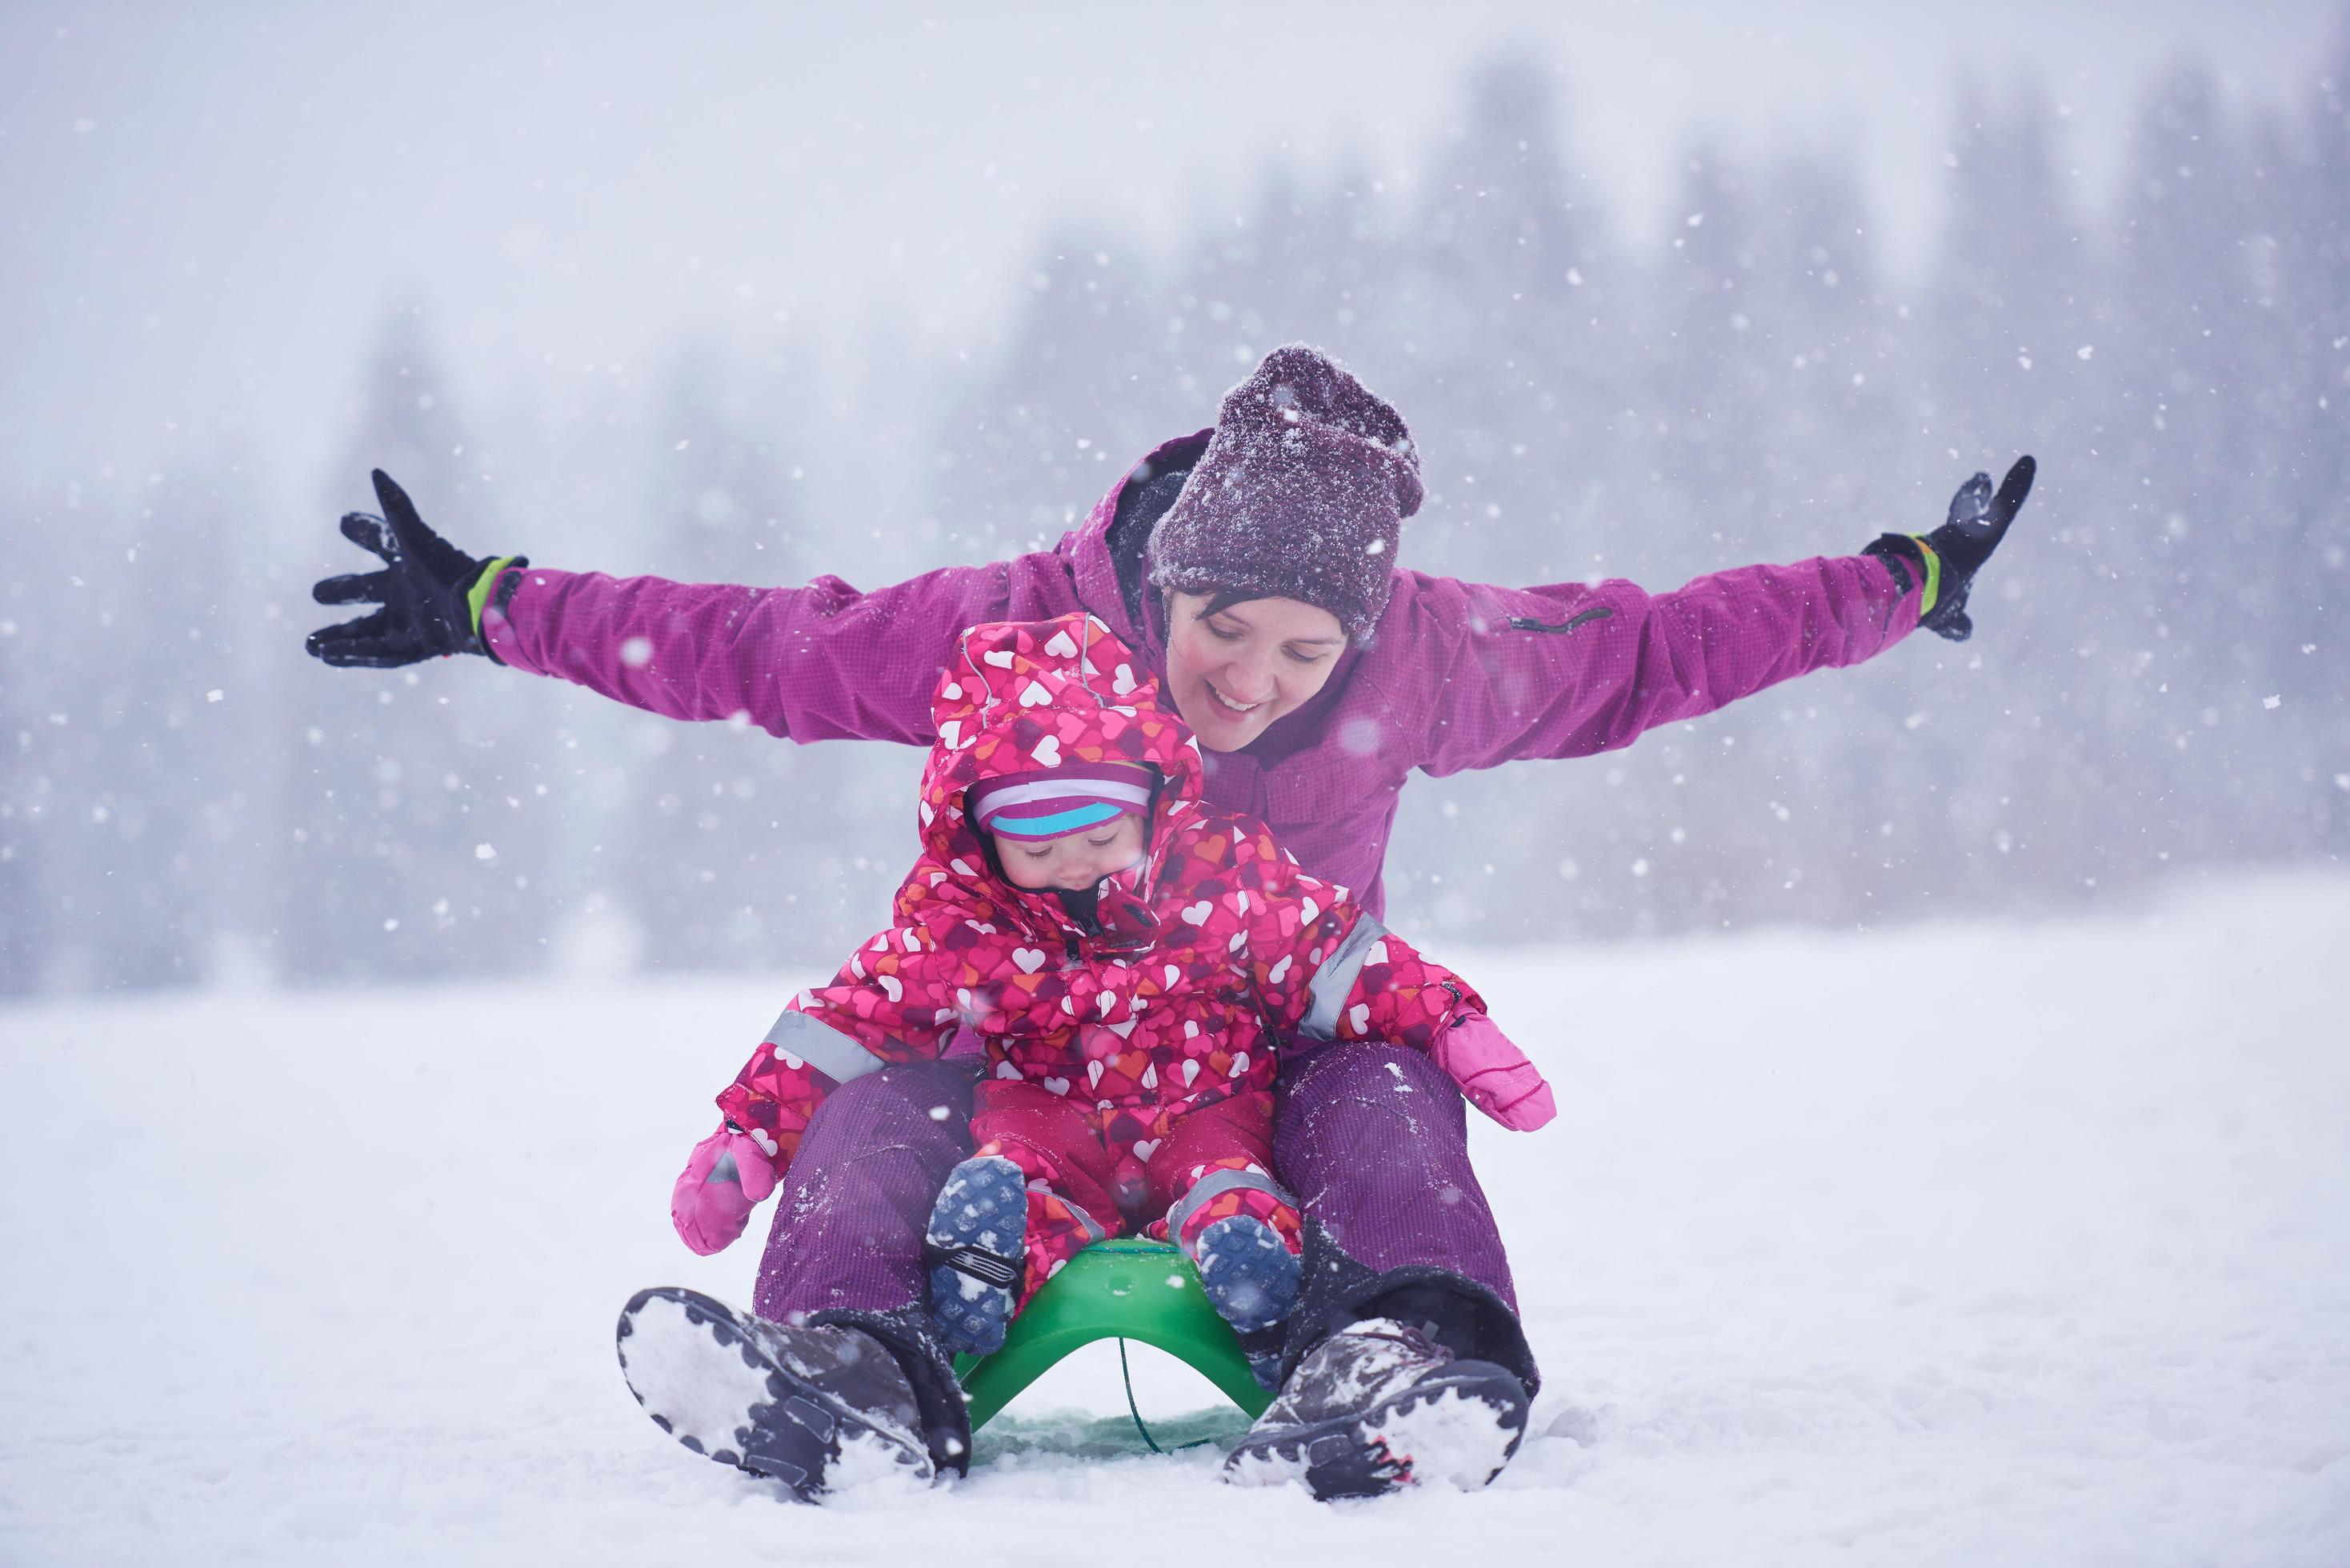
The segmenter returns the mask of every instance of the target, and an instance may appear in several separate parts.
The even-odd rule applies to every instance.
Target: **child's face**
[[[1077,890],[1093,887],[1104,877],[1129,867],[1144,856],[1143,820],[1133,814],[1125,814],[1094,829],[1038,843],[993,836],[998,859],[1014,886],[1029,890],[1062,889]]]

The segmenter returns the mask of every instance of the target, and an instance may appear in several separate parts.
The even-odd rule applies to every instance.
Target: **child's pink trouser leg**
[[[1270,1175],[1274,1103],[1269,1091],[1240,1095],[1187,1115],[1175,1124],[1147,1167],[1151,1199],[1166,1205],[1166,1218],[1151,1226],[1152,1233],[1173,1241],[1196,1259],[1198,1238],[1211,1223],[1238,1214],[1262,1220],[1278,1234],[1293,1254],[1303,1253],[1302,1221],[1294,1199]]]
[[[1030,1184],[1024,1276],[1015,1310],[1024,1309],[1043,1282],[1087,1244],[1120,1231],[1121,1219],[1113,1194],[1113,1164],[1086,1116],[1060,1096],[1025,1081],[982,1080],[972,1126],[976,1156],[1007,1158],[1021,1168]]]

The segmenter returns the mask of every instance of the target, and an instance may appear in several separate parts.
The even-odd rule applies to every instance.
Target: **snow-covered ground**
[[[613,1366],[613,1315],[632,1287],[673,1281],[745,1299],[754,1249],[695,1260],[668,1231],[668,1185],[723,1084],[790,981],[160,999],[0,1013],[0,1563],[566,1563],[1440,1562],[1465,1546],[1499,1563],[2340,1564],[2350,1552],[2350,881],[2283,877],[2204,889],[2138,917],[2041,926],[1950,923],[1863,938],[1797,934],[1456,958],[1559,1086],[1560,1121],[1532,1137],[1479,1127],[1479,1164],[1502,1217],[1546,1381],[1527,1449],[1495,1489],[1334,1507],[1218,1485],[1212,1446],[1153,1458],[1127,1424],[1112,1351],[1065,1366],[988,1430],[969,1481],[815,1511],[685,1452],[639,1415]],[[1137,1392],[1163,1440],[1236,1429],[1187,1370],[1138,1351]]]

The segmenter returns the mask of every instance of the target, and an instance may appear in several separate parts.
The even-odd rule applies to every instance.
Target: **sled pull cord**
[[[1157,1444],[1139,1414],[1132,1389],[1128,1363],[1126,1338],[1120,1336],[1118,1341],[1122,1377],[1131,1418],[1146,1444],[1153,1454],[1163,1454],[1164,1450]]]
[[[1139,1434],[1153,1454],[1163,1454],[1169,1451],[1159,1447],[1139,1414],[1132,1389],[1127,1356],[1127,1340],[1121,1336],[1118,1340],[1121,1369],[1130,1416]],[[1174,1452],[1211,1444],[1215,1440],[1211,1438],[1204,1438],[1186,1443],[1177,1444]]]

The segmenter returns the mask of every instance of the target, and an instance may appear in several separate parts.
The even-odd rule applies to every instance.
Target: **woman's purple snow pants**
[[[1329,1045],[1285,1068],[1277,1087],[1276,1174],[1299,1198],[1310,1220],[1309,1262],[1318,1247],[1342,1252],[1355,1301],[1323,1305],[1326,1333],[1385,1282],[1446,1284],[1502,1307],[1513,1338],[1515,1303],[1507,1261],[1489,1207],[1466,1155],[1465,1102],[1425,1053],[1373,1043]],[[820,1312],[888,1312],[925,1299],[922,1237],[933,1202],[951,1166],[969,1156],[974,1059],[895,1065],[849,1081],[821,1105],[777,1193],[775,1218],[754,1288],[754,1311],[770,1321],[797,1322]],[[1284,1359],[1292,1366],[1306,1345],[1295,1344]]]

